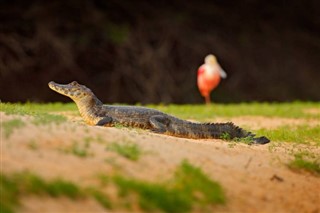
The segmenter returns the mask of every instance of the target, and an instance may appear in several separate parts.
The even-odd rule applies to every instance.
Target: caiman
[[[264,136],[260,137],[255,137],[255,135],[237,126],[230,122],[224,123],[200,123],[192,122],[180,119],[157,110],[145,107],[135,106],[127,106],[105,105],[99,100],[89,88],[74,81],[68,84],[58,84],[52,81],[48,85],[53,90],[72,99],[76,104],[82,117],[87,124],[101,126],[112,126],[119,125],[127,127],[135,127],[144,129],[148,129],[154,132],[179,137],[198,139],[219,139],[227,137],[233,139],[249,138],[251,143],[262,144],[267,144],[270,140]]]

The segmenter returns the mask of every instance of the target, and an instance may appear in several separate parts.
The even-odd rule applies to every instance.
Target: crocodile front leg
[[[149,118],[149,121],[152,127],[151,131],[158,133],[163,133],[167,131],[169,129],[167,128],[170,122],[170,120],[164,116],[160,115],[154,115]]]
[[[106,126],[111,125],[113,120],[112,117],[106,116],[107,117],[102,117],[96,124],[96,126]]]

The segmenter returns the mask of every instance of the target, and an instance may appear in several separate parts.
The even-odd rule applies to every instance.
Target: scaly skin
[[[208,139],[213,138],[220,138],[227,134],[231,139],[236,138],[245,138],[250,137],[253,143],[262,144],[268,143],[270,141],[265,136],[254,138],[254,134],[246,131],[236,126],[232,123],[196,123],[183,120],[154,109],[144,107],[132,106],[124,106],[104,105],[93,93],[89,88],[74,81],[72,83],[64,85],[50,81],[48,85],[53,90],[63,95],[70,97],[76,104],[82,117],[86,123],[90,125],[107,126],[113,126],[118,124],[129,127],[135,127],[145,129],[149,129],[154,132],[180,137],[197,139],[206,138]]]

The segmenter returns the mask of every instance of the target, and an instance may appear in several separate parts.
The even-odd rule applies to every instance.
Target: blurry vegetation
[[[315,0],[303,1],[298,0],[286,1],[271,0],[267,2],[246,0],[240,2],[215,0],[211,1],[130,1],[126,0],[42,1],[5,0],[0,2],[0,96],[2,101],[67,101],[68,99],[49,90],[47,83],[52,80],[63,83],[76,80],[92,89],[103,102],[148,103],[195,103],[203,101],[196,88],[196,70],[208,53],[215,53],[228,76],[213,94],[213,101],[228,102],[256,100],[265,101],[320,100],[319,86],[320,82],[320,61],[318,56],[320,51],[320,30],[319,2]]]
[[[309,172],[320,176],[320,156],[316,154],[309,152],[308,152],[304,152],[295,153],[294,155],[294,159],[290,162],[288,163],[288,167],[292,169],[292,170],[301,171],[301,170]]]
[[[81,143],[82,142],[74,141],[72,145],[72,146],[63,149],[61,150],[65,153],[72,154],[79,157],[84,158],[89,156],[92,155],[92,154],[89,149],[90,149],[90,143],[86,140]]]
[[[88,197],[92,197],[100,203],[106,208],[110,208],[110,203],[108,203],[108,198],[100,191],[96,189],[86,189],[79,186],[69,181],[64,180],[60,179],[56,179],[49,181],[45,180],[39,176],[36,175],[29,172],[22,172],[9,175],[0,174],[0,189],[1,187],[0,206],[1,212],[6,213],[10,213],[14,212],[18,209],[19,201],[20,196],[27,196],[31,194],[40,195],[45,195],[53,197],[58,197],[63,196],[68,197],[72,199],[76,199]]]
[[[222,187],[203,173],[201,169],[193,166],[185,160],[178,167],[172,180],[167,182],[151,183],[121,175],[111,176],[100,175],[99,178],[104,181],[101,183],[104,188],[114,184],[118,190],[120,199],[111,201],[105,193],[96,187],[82,187],[66,180],[60,179],[46,180],[39,176],[25,171],[8,175],[0,174],[0,186],[1,190],[0,205],[1,212],[6,213],[11,213],[16,211],[20,207],[19,199],[23,196],[33,195],[57,197],[64,196],[76,200],[86,198],[93,198],[105,208],[108,209],[115,206],[121,208],[125,207],[125,202],[128,202],[126,208],[138,205],[141,209],[147,212],[153,211],[174,212],[187,212],[195,208],[205,210],[217,204],[221,204],[225,203],[225,196]],[[134,194],[138,200],[131,200],[123,199]],[[118,203],[121,205],[113,205]]]
[[[116,142],[109,144],[106,149],[109,151],[113,151],[126,158],[131,160],[136,161],[138,160],[142,153],[142,151],[140,147],[137,144],[129,142],[121,143],[122,144]]]
[[[165,212],[187,212],[196,207],[201,209],[218,204],[223,204],[225,201],[225,196],[220,184],[208,178],[199,168],[195,167],[186,161],[184,161],[176,170],[174,178],[167,183],[150,183],[119,176],[115,176],[114,180],[120,191],[120,196],[127,197],[131,194],[136,194],[138,197],[138,201],[141,208],[148,212],[159,209]]]
[[[3,130],[5,138],[11,137],[10,136],[13,132],[14,130],[25,126],[25,123],[19,119],[13,119],[11,120],[2,122],[1,120],[1,128],[3,128]]]
[[[29,149],[33,150],[37,150],[38,148],[38,144],[35,140],[31,140],[30,143],[29,141],[27,145]]]
[[[34,115],[35,117],[32,123],[36,125],[45,125],[54,123],[55,124],[59,124],[65,122],[67,120],[66,117],[59,115],[55,115],[47,113],[43,113],[39,114],[36,114]]]

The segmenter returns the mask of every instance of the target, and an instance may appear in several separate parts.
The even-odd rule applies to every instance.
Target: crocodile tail
[[[265,144],[269,142],[270,142],[270,140],[264,136],[260,137],[255,137],[255,134],[252,133],[243,129],[238,126],[237,126],[231,122],[226,122],[228,123],[208,123],[196,124],[199,125],[199,129],[203,131],[199,132],[197,131],[193,131],[194,136],[200,138],[216,138],[223,139],[248,138],[250,139],[252,143],[261,144]]]
[[[254,137],[254,134],[243,129],[231,122],[226,122],[228,123],[203,123],[204,132],[207,134],[208,138],[228,138],[232,139],[237,138]]]
[[[270,140],[265,137],[261,137],[255,138],[255,134],[254,134],[243,129],[238,126],[237,126],[231,122],[225,123],[196,123],[188,122],[188,123],[184,125],[180,125],[174,128],[176,131],[174,132],[178,135],[190,138],[209,138],[224,139],[247,138],[247,137],[252,138],[252,142],[255,143],[264,144],[270,142],[268,141]]]

